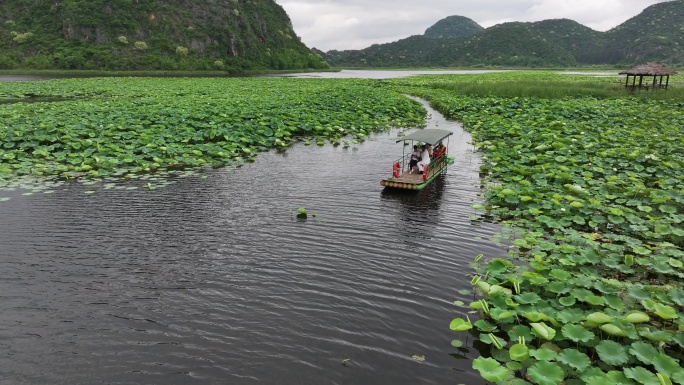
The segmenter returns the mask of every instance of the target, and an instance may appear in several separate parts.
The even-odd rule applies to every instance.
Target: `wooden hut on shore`
[[[677,73],[676,71],[663,65],[653,62],[649,62],[619,73],[621,75],[627,75],[626,78],[625,87],[631,90],[642,89],[646,90],[653,89],[660,89],[667,90],[669,83],[669,76]],[[646,83],[644,81],[646,77]]]

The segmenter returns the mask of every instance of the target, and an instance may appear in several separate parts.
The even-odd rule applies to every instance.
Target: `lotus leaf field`
[[[231,164],[249,159],[258,151],[287,146],[300,139],[337,144],[362,141],[370,133],[392,127],[424,125],[424,109],[401,94],[411,94],[428,100],[435,109],[464,124],[483,160],[481,171],[484,203],[473,206],[485,217],[500,220],[511,243],[507,258],[475,257],[471,283],[479,294],[463,312],[475,313],[473,323],[467,314],[450,322],[457,338],[451,344],[460,350],[466,333],[474,333],[485,347],[472,364],[485,380],[502,384],[582,384],[601,385],[636,384],[653,385],[684,384],[684,290],[681,283],[684,276],[684,101],[680,92],[627,94],[615,78],[526,72],[481,75],[429,76],[378,81],[339,79],[100,79],[13,83],[0,87],[0,98],[57,97],[70,99],[48,103],[17,103],[0,105],[0,182],[9,187],[18,180],[108,178],[181,168]]]
[[[425,112],[421,105],[396,93],[389,93],[375,86],[376,82],[367,80],[265,79],[163,79],[107,78],[4,83],[0,87],[0,97],[15,103],[0,104],[0,186],[28,185],[35,181],[110,179],[135,176],[147,173],[206,166],[236,164],[251,160],[257,152],[273,148],[285,148],[298,138],[309,138],[315,142],[350,145],[364,140],[370,132],[396,127],[423,125]],[[54,98],[51,102],[30,102],[36,99]]]
[[[484,156],[481,170],[487,203],[473,206],[503,221],[511,238],[509,257],[484,261],[480,255],[475,263],[478,272],[471,281],[483,297],[469,305],[483,316],[477,323],[460,317],[451,322],[451,330],[475,332],[492,349],[472,364],[486,380],[504,384],[645,384],[684,384],[684,291],[682,287],[684,272],[684,100],[675,97],[618,95],[609,98],[469,97],[448,90],[464,80],[454,78],[451,85],[443,78],[416,81],[423,89],[414,91],[451,119],[460,120],[472,134],[474,143]]]

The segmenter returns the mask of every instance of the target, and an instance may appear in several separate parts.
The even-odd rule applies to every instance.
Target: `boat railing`
[[[439,155],[431,160],[428,166],[428,172],[426,176],[426,180],[430,178],[436,173],[440,173],[443,168],[447,166],[447,154],[448,153],[444,152]]]
[[[392,163],[394,168],[394,164],[399,163],[401,166],[401,170],[400,174],[402,174],[407,171],[408,171],[408,167],[410,160],[410,158],[411,154],[407,154],[397,159]]]

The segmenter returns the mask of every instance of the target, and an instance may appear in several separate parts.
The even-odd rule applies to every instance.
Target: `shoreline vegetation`
[[[7,82],[0,85],[0,98],[56,98],[56,102],[0,104],[0,201],[3,188],[44,188],[71,181],[118,180],[173,170],[240,164],[269,149],[283,149],[300,140],[306,144],[355,146],[374,133],[394,127],[416,127],[425,124],[425,109],[404,94],[422,97],[447,118],[461,121],[482,156],[481,177],[484,203],[472,206],[483,214],[471,218],[475,223],[484,219],[500,221],[511,244],[507,258],[474,257],[472,279],[474,302],[456,306],[450,328],[455,331],[454,349],[463,349],[466,332],[477,337],[481,355],[472,365],[485,380],[502,384],[684,384],[684,291],[681,284],[684,277],[684,135],[682,75],[672,77],[669,91],[627,92],[616,76],[568,75],[553,70],[459,75],[430,75],[382,80],[262,78],[221,79],[151,78],[61,79],[36,82]]]
[[[492,75],[491,93],[471,89],[459,78],[425,80],[413,94],[426,99],[449,119],[459,120],[472,135],[475,147],[483,154],[482,175],[485,203],[473,207],[484,212],[483,217],[501,220],[512,247],[507,258],[487,260],[476,256],[471,283],[480,297],[461,312],[477,311],[481,319],[473,324],[467,316],[454,319],[450,326],[453,331],[474,333],[482,343],[490,346],[472,364],[487,381],[505,384],[659,384],[684,383],[684,369],[680,364],[684,355],[684,292],[681,288],[684,275],[684,156],[680,150],[684,139],[684,124],[681,118],[684,102],[681,92],[621,94],[614,87],[601,93],[578,80],[574,91],[568,91],[575,79],[529,78],[527,82],[565,89],[560,93],[532,87],[529,95],[515,96],[509,89],[521,74]],[[463,345],[461,338],[453,341],[454,347]],[[588,82],[592,83],[616,81],[608,79]]]
[[[7,75],[38,76],[48,76],[57,78],[88,77],[167,77],[171,78],[176,77],[191,77],[195,78],[208,77],[245,77],[269,75],[280,75],[315,72],[339,72],[339,69],[327,69],[285,70],[251,70],[229,71],[167,71],[163,70],[115,71],[89,70],[54,70],[14,69],[12,70],[0,70],[0,76]]]

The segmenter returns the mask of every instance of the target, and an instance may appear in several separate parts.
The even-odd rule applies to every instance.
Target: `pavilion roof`
[[[649,62],[634,67],[634,68],[621,72],[618,74],[637,75],[657,76],[660,75],[673,75],[678,73],[675,70],[654,62]]]

